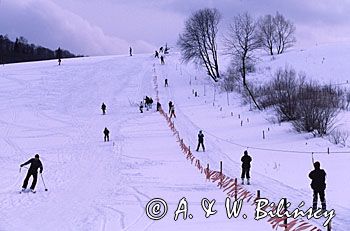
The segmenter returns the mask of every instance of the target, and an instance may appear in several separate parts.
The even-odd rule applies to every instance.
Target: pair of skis
[[[30,192],[34,194],[37,192],[35,191],[25,189],[24,191],[23,189],[19,192],[20,194],[25,193],[29,193]]]

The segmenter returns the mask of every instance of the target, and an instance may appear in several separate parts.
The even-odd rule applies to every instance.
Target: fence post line
[[[331,220],[330,220],[327,226],[327,231],[331,231],[332,230],[331,225]]]
[[[207,174],[206,178],[209,180],[210,180],[209,169],[209,162],[207,165]]]
[[[220,188],[222,188],[222,174],[223,176],[222,171],[222,161],[220,161]]]
[[[287,198],[283,198],[284,200],[284,208],[286,212],[287,210]],[[288,225],[287,217],[285,217],[284,222],[284,226],[286,230],[287,228],[287,223]]]
[[[235,191],[234,189],[235,193],[235,197],[234,195],[236,201],[238,197],[238,194],[237,196],[238,192],[237,192],[238,190],[237,191],[238,186],[237,178],[235,178]]]

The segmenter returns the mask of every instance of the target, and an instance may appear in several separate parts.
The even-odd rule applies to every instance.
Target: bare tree
[[[208,74],[216,83],[220,77],[218,63],[216,37],[218,30],[218,26],[221,16],[217,9],[213,9],[205,8],[193,13],[191,17],[185,22],[185,31],[180,35],[177,43],[180,48],[182,56],[182,60],[185,62],[189,62],[191,60],[206,67]]]
[[[253,62],[254,56],[252,52],[260,47],[260,40],[259,36],[257,32],[257,24],[253,17],[247,13],[240,14],[234,17],[233,23],[229,25],[229,29],[228,34],[225,38],[225,45],[228,53],[232,55],[234,59],[239,66],[238,68],[240,72],[243,81],[243,85],[246,85],[246,81],[247,65],[249,62]]]
[[[274,22],[274,17],[271,15],[266,15],[262,17],[261,17],[259,21],[258,28],[259,26],[259,33],[262,47],[268,51],[270,55],[273,55],[273,49],[276,42],[276,26]]]
[[[273,19],[276,31],[276,42],[275,47],[276,45],[277,54],[281,54],[282,53],[288,48],[292,47],[296,41],[296,39],[294,35],[296,29],[294,25],[291,21],[287,20],[286,20],[284,16],[278,12],[276,12],[276,14],[274,18]]]
[[[248,64],[252,64],[254,61],[254,56],[253,51],[260,48],[260,38],[257,32],[257,23],[255,19],[246,12],[235,17],[234,18],[233,23],[229,25],[229,30],[227,35],[224,40],[225,40],[225,44],[228,54],[232,55],[236,66],[242,78],[243,85],[251,97],[258,109],[260,110],[260,108],[254,98],[254,97],[248,87],[246,81],[247,68]]]

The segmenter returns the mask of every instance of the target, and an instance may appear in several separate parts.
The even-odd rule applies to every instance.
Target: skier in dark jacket
[[[175,109],[174,105],[172,105],[172,107],[170,109],[170,118],[174,117],[175,118],[176,118]]]
[[[168,104],[169,108],[169,115],[171,113],[171,109],[173,106],[172,100],[171,102],[170,100]]]
[[[39,158],[39,155],[37,154],[36,153],[35,157],[20,165],[20,167],[22,167],[26,165],[31,164],[29,168],[25,179],[23,183],[22,190],[23,191],[27,188],[28,182],[30,177],[33,176],[33,179],[32,184],[30,188],[33,193],[35,193],[35,188],[37,181],[38,170],[40,167],[40,175],[43,171],[43,166]]]
[[[105,115],[106,107],[107,106],[103,103],[101,107],[103,114],[104,115]]]
[[[251,164],[250,164],[252,160],[251,156],[249,156],[247,150],[246,151],[245,149],[244,154],[241,159],[242,165],[242,172],[241,174],[242,184],[244,184],[244,178],[247,178],[247,183],[249,186],[250,182],[250,170]]]
[[[130,46],[129,51],[129,55],[132,56],[132,48]]]
[[[200,145],[202,146],[203,150],[204,151],[205,151],[204,142],[204,136],[202,132],[202,130],[200,130],[198,136],[198,143],[196,151],[198,152],[199,150]]]
[[[159,58],[159,54],[157,50],[155,52],[155,56],[153,57],[158,58]]]
[[[161,107],[161,105],[158,101],[157,103],[157,111],[160,111]]]
[[[168,79],[165,79],[165,87],[168,87]]]
[[[322,208],[323,211],[327,210],[326,209],[325,193],[326,185],[325,180],[326,176],[326,172],[322,169],[320,169],[320,164],[318,161],[314,163],[314,168],[316,168],[309,173],[309,177],[312,181],[311,183],[311,187],[313,190],[313,210],[314,212],[317,208],[318,196],[319,194]]]
[[[109,139],[109,131],[105,126],[104,132],[103,130],[104,136],[104,142],[106,142],[107,141],[108,143]]]
[[[160,60],[162,65],[165,64],[164,57],[162,54],[160,57]]]
[[[143,103],[141,100],[139,107],[140,113],[143,113],[143,106],[144,108]]]

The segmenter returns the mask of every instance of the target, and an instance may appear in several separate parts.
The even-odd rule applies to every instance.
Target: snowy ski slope
[[[203,130],[207,152],[194,153],[203,164],[209,163],[212,169],[219,169],[219,161],[223,161],[223,172],[234,178],[240,176],[240,158],[246,147],[253,157],[252,168],[252,185],[246,187],[252,192],[260,189],[262,194],[275,202],[286,196],[295,208],[301,201],[305,201],[305,209],[311,205],[312,194],[307,176],[312,169],[311,152],[331,150],[330,154],[314,154],[328,174],[326,196],[328,209],[335,209],[337,215],[333,220],[334,230],[350,230],[350,202],[346,197],[350,190],[344,184],[349,177],[348,165],[350,154],[336,153],[349,151],[348,147],[335,146],[321,138],[314,139],[308,134],[296,134],[289,124],[273,124],[267,120],[272,116],[270,112],[250,111],[249,106],[242,106],[238,95],[230,94],[230,105],[227,104],[226,94],[219,94],[201,71],[190,65],[182,65],[177,54],[172,54],[166,58],[166,65],[162,65],[150,55],[118,56],[95,57],[63,60],[62,66],[57,66],[57,60],[0,66],[0,135],[0,172],[3,186],[0,190],[0,230],[129,230],[273,230],[266,220],[255,221],[253,206],[243,205],[243,212],[249,216],[246,220],[241,217],[229,220],[226,216],[224,205],[226,194],[213,183],[209,182],[187,161],[163,118],[153,109],[140,115],[137,105],[145,95],[155,97],[153,76],[157,76],[160,102],[166,112],[168,100],[174,101],[177,117],[173,121],[185,142],[192,147],[196,146],[197,130]],[[271,62],[267,57],[260,65],[258,71],[252,78],[262,79],[279,66],[286,66],[286,61],[313,76],[324,74],[321,79],[327,82],[334,70],[323,66],[330,60],[342,66],[336,82],[346,82],[347,72],[341,51],[333,52],[334,46],[325,46],[303,51],[292,51]],[[25,175],[25,168],[19,173],[19,165],[31,157],[38,152],[44,165],[44,178],[49,191],[45,192],[42,183],[39,178],[36,194],[17,194]],[[169,211],[163,220],[153,221],[146,216],[145,208],[148,201],[159,196],[168,202]],[[192,219],[174,221],[174,212],[182,196],[187,198]],[[218,214],[206,219],[200,203],[204,197],[216,200],[215,208]],[[308,62],[318,63],[320,54],[326,57],[324,63],[311,67],[300,61],[308,57]],[[338,121],[344,128],[348,128],[348,113],[342,113]],[[103,142],[103,127],[110,129],[110,143]],[[102,102],[107,104],[107,115],[102,115],[100,109]],[[320,228],[324,219],[309,221]],[[165,78],[169,78],[169,87],[165,88],[163,84]],[[300,152],[291,153],[274,150],[291,150]],[[193,91],[197,91],[200,97],[194,97]],[[267,139],[262,139],[263,129]],[[319,65],[323,72],[316,72]],[[347,52],[343,48],[344,58]]]

